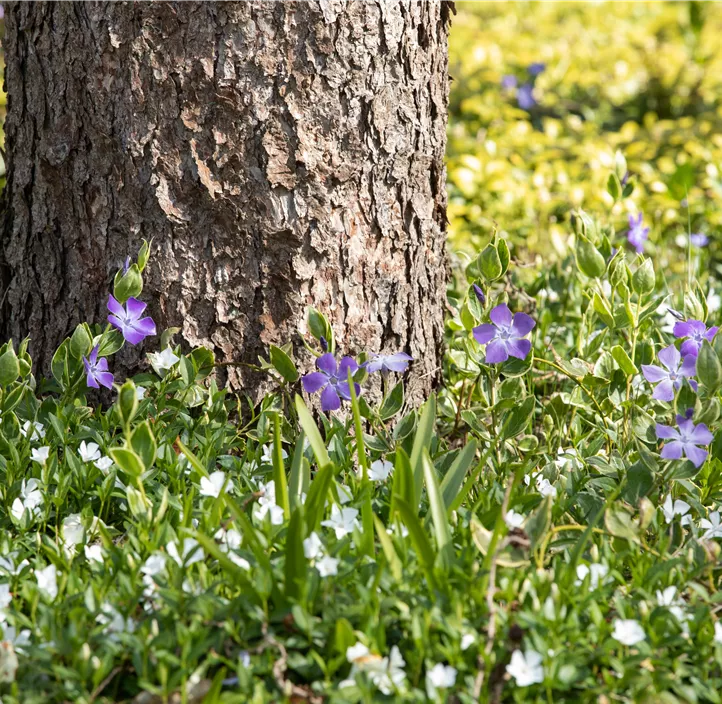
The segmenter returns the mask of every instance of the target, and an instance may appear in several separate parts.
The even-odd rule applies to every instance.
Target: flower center
[[[506,341],[512,338],[512,332],[511,328],[504,327],[499,329],[498,335],[499,339]]]

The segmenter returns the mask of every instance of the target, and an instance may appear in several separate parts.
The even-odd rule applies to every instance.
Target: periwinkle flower
[[[106,358],[102,358],[98,359],[99,345],[96,345],[91,351],[89,358],[83,356],[82,360],[84,365],[87,378],[87,386],[98,389],[101,385],[111,390],[114,381],[113,374],[108,371],[108,363]]]
[[[479,285],[473,283],[473,289],[476,297],[481,304],[485,305],[486,301],[486,297],[483,291]]]
[[[684,378],[690,379],[689,385],[696,391],[697,383],[691,379],[696,373],[696,356],[689,354],[683,358],[675,346],[671,345],[660,351],[658,357],[664,368],[654,365],[642,365],[642,371],[646,380],[652,384],[656,384],[652,397],[654,399],[668,402],[674,400],[675,390],[681,388]]]
[[[125,340],[133,345],[137,344],[147,337],[156,334],[156,327],[154,321],[149,317],[140,318],[146,309],[146,303],[140,301],[133,297],[129,297],[125,308],[110,294],[107,306],[111,314],[108,318],[108,322],[119,329],[122,333]]]
[[[338,409],[341,404],[341,399],[350,400],[351,396],[347,377],[349,369],[353,374],[359,367],[355,360],[349,357],[344,357],[338,365],[332,353],[327,353],[316,359],[316,365],[319,371],[309,373],[302,378],[303,389],[308,393],[315,393],[321,390],[321,407],[324,412]],[[358,396],[361,392],[360,385],[353,383]]]
[[[484,323],[472,329],[474,337],[479,344],[487,344],[485,362],[492,364],[504,362],[511,356],[524,360],[531,350],[531,342],[525,338],[535,326],[535,321],[527,314],[518,312],[513,315],[506,304],[500,304],[491,310],[490,317],[492,324]]]
[[[627,233],[627,239],[630,245],[634,247],[637,253],[643,253],[644,249],[644,243],[648,238],[650,228],[643,225],[643,215],[640,211],[637,216],[631,215],[628,216],[629,229]]]
[[[387,374],[391,372],[402,373],[407,369],[409,362],[414,360],[411,356],[402,352],[387,355],[376,354],[368,361],[361,365],[370,373],[379,371],[383,374]]]
[[[530,110],[538,104],[533,94],[533,85],[526,83],[520,86],[517,92],[517,101],[520,108],[524,110]]]
[[[692,233],[690,236],[690,241],[693,246],[700,248],[706,247],[709,243],[709,237],[703,233]]]
[[[534,62],[527,67],[528,72],[531,76],[535,77],[539,75],[546,70],[546,64],[542,62]]]
[[[677,322],[674,326],[673,331],[674,336],[678,338],[687,338],[682,344],[680,348],[681,355],[691,355],[696,357],[702,345],[705,340],[711,342],[719,329],[719,326],[713,326],[709,328],[701,321],[692,319],[690,320]]]
[[[698,445],[707,445],[713,440],[713,436],[704,423],[695,425],[691,419],[687,419],[683,416],[677,415],[678,428],[661,424],[656,425],[657,438],[670,441],[664,443],[660,456],[665,459],[680,459],[684,456],[688,459],[699,469],[705,461],[709,452]]]
[[[511,74],[507,74],[502,77],[501,82],[501,87],[506,90],[511,90],[517,86],[517,80],[515,76]]]

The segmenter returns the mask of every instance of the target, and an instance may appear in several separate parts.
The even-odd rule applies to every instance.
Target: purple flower
[[[661,457],[665,459],[680,459],[684,456],[691,461],[698,468],[703,464],[708,454],[707,450],[703,449],[697,445],[707,445],[713,440],[713,436],[705,424],[694,425],[693,421],[677,414],[676,418],[679,429],[661,424],[657,424],[656,431],[658,439],[669,440],[671,442],[665,442],[662,448]]]
[[[324,412],[338,409],[341,404],[341,399],[350,400],[351,396],[347,378],[349,368],[353,374],[359,367],[357,363],[351,357],[344,357],[338,365],[332,353],[327,353],[316,359],[316,365],[319,371],[309,373],[302,378],[303,389],[308,393],[315,393],[321,390],[321,407]],[[353,383],[358,396],[361,392],[360,385]]]
[[[534,77],[544,72],[546,68],[546,64],[542,62],[534,62],[527,67],[527,70],[530,75]]]
[[[485,362],[493,364],[506,361],[511,356],[521,359],[525,359],[531,350],[531,342],[523,338],[530,333],[535,326],[535,321],[527,314],[518,312],[513,315],[506,304],[500,304],[491,310],[490,317],[493,324],[482,324],[471,330],[478,344],[487,344]]]
[[[537,105],[537,102],[533,95],[533,85],[526,83],[520,86],[517,93],[517,100],[519,108],[526,110],[530,110]]]
[[[632,245],[638,253],[643,253],[644,249],[644,243],[648,238],[650,227],[643,227],[643,215],[640,211],[637,216],[631,215],[628,216],[629,229],[627,233],[627,239],[630,245]]]
[[[473,289],[477,299],[484,306],[486,302],[486,298],[484,293],[480,286],[473,284]]]
[[[648,382],[657,385],[651,398],[670,402],[674,399],[675,389],[679,389],[683,382],[683,378],[690,378],[696,374],[696,355],[686,355],[683,360],[676,346],[672,345],[659,352],[658,356],[665,369],[655,365],[642,365],[643,375]],[[695,381],[690,380],[690,384],[696,392],[697,386]]]
[[[130,267],[131,263],[131,257],[127,255],[123,268],[123,275],[125,275],[128,271]]]
[[[693,246],[700,248],[706,247],[709,242],[708,236],[703,233],[692,233],[690,236],[690,241]]]
[[[515,76],[510,74],[502,76],[501,83],[501,87],[506,90],[511,90],[517,86],[517,80]]]
[[[107,306],[111,313],[107,320],[121,331],[125,340],[134,345],[139,343],[148,336],[156,334],[156,327],[154,322],[150,317],[140,318],[147,305],[133,297],[129,298],[125,308],[110,294]]]
[[[626,186],[630,177],[630,172],[627,170],[623,176],[620,182],[621,186],[624,187]]]
[[[113,374],[108,371],[108,363],[106,358],[102,358],[98,360],[99,345],[96,345],[91,351],[89,358],[83,356],[82,359],[87,377],[87,386],[98,389],[101,385],[111,390],[113,381]]]
[[[704,323],[698,320],[692,320],[676,322],[673,329],[674,336],[678,338],[688,338],[681,344],[680,351],[682,355],[691,355],[696,357],[701,347],[704,340],[712,341],[719,328],[718,326],[713,326],[708,329]]]
[[[411,356],[403,352],[399,352],[389,355],[384,355],[376,354],[368,361],[363,365],[369,373],[380,371],[384,374],[391,372],[403,373],[406,369],[409,362],[413,360]]]

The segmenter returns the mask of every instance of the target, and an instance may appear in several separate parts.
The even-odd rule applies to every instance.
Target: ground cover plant
[[[257,366],[271,387],[259,406],[218,387],[209,349],[183,349],[146,314],[142,279],[152,248],[147,242],[119,270],[107,295],[107,318],[84,322],[58,347],[49,379],[36,374],[24,340],[0,346],[0,696],[3,702],[537,702],[719,702],[722,682],[722,626],[719,591],[722,487],[722,343],[716,287],[718,207],[715,73],[694,69],[719,60],[710,47],[717,19],[688,4],[647,8],[545,5],[536,10],[540,32],[501,31],[512,12],[461,5],[458,38],[469,43],[471,30],[487,56],[511,57],[489,69],[467,60],[452,97],[450,176],[453,259],[442,386],[417,410],[405,403],[403,372],[416,362],[401,350],[346,350],[321,311],[309,309],[303,344],[270,347]],[[640,50],[616,57],[620,44],[603,38],[636,31],[643,49],[660,45],[676,62],[648,61],[645,71],[664,73],[621,88],[603,72],[564,67],[546,32],[559,21],[566,27],[595,26],[609,53],[585,64],[637,71]],[[146,371],[125,379],[114,362],[123,345],[148,349]],[[624,88],[627,123],[620,124],[614,91]],[[649,83],[659,86],[654,107],[638,101]],[[669,88],[678,74],[689,89]]]

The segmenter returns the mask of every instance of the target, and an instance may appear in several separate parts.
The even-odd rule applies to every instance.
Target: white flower
[[[221,528],[216,533],[214,537],[222,543],[226,549],[237,549],[241,547],[242,537],[240,533],[234,528],[225,529]]]
[[[548,479],[539,477],[536,482],[537,491],[545,497],[550,496],[555,499],[557,495],[557,489],[550,483]]]
[[[671,606],[679,603],[676,597],[677,590],[675,586],[669,586],[662,591],[657,589],[656,594],[657,602],[659,606]]]
[[[714,625],[714,642],[722,644],[722,622],[716,621]]]
[[[46,433],[43,425],[39,422],[27,420],[21,428],[21,433],[31,441],[34,440],[40,440],[44,438]]]
[[[462,636],[460,646],[462,651],[466,650],[475,643],[476,639],[475,634],[467,633]]]
[[[315,565],[321,577],[337,576],[339,560],[326,555],[324,555],[321,559],[316,561]]]
[[[176,363],[180,361],[180,358],[174,354],[173,350],[169,347],[168,347],[159,353],[149,353],[148,355],[154,368],[159,372],[165,371],[171,369]]]
[[[109,457],[105,456],[107,457],[102,457],[95,462],[95,466],[105,475],[107,475],[108,471],[113,464],[113,460]]]
[[[262,452],[261,463],[266,464],[273,465],[273,448],[269,445],[263,445]],[[286,451],[282,449],[281,454],[283,460],[287,459],[288,455]]]
[[[558,448],[557,458],[554,462],[559,471],[569,471],[580,468],[582,461],[577,450],[574,447],[565,449],[563,448]]]
[[[58,592],[57,579],[57,573],[55,565],[51,564],[40,570],[36,570],[35,573],[39,589],[43,591],[53,600],[54,600]]]
[[[393,464],[387,460],[379,459],[372,463],[368,471],[368,477],[371,481],[378,482],[385,481],[389,476],[393,470]]]
[[[19,521],[22,519],[23,513],[27,509],[31,516],[35,516],[36,510],[43,504],[44,498],[39,488],[39,482],[34,478],[27,480],[23,480],[21,487],[21,496],[15,499],[11,507],[11,514]]]
[[[339,502],[342,506],[350,502],[353,498],[350,490],[347,486],[342,484],[338,484],[337,487]]]
[[[525,520],[525,516],[512,510],[506,512],[505,520],[506,523],[509,528],[521,528]]]
[[[79,454],[83,462],[88,463],[97,461],[101,459],[101,455],[98,444],[91,442],[86,445],[86,441],[82,441],[78,449]]]
[[[457,674],[457,670],[452,667],[438,662],[435,666],[426,672],[426,687],[429,698],[436,698],[438,689],[447,689],[454,686]]]
[[[245,570],[250,570],[251,566],[249,562],[244,558],[229,550],[227,553],[228,558],[235,564],[241,568]]]
[[[354,675],[360,671],[366,673],[375,686],[384,694],[389,695],[405,682],[406,676],[403,669],[406,664],[397,646],[393,646],[390,652],[390,656],[382,658],[375,654],[371,654],[367,646],[359,642],[346,650],[346,659],[353,665],[348,679],[338,684],[340,689],[354,684]]]
[[[2,642],[9,643],[13,646],[16,651],[22,652],[24,648],[30,644],[30,637],[31,633],[27,628],[17,633],[15,627],[11,626],[6,626],[3,630]]]
[[[259,488],[262,495],[259,499],[254,512],[258,520],[263,520],[269,512],[272,525],[282,525],[284,518],[284,512],[282,507],[276,504],[275,487],[274,481],[270,481]]]
[[[606,565],[599,563],[593,563],[590,565],[581,564],[576,567],[576,572],[578,579],[575,584],[580,586],[588,574],[590,577],[590,581],[589,585],[592,590],[596,589],[608,574],[608,568]]]
[[[360,527],[357,520],[358,510],[351,508],[346,508],[340,509],[337,505],[333,505],[330,519],[321,522],[322,526],[333,528],[337,539],[340,539],[352,532],[355,527]]]
[[[97,545],[86,545],[84,548],[84,552],[86,559],[90,562],[94,561],[103,564],[103,554],[101,545],[95,544]]]
[[[138,386],[140,387],[136,387],[136,400],[139,402],[143,400],[146,394],[147,390],[146,388],[142,387]]]
[[[528,650],[524,654],[519,650],[515,650],[512,654],[510,663],[506,667],[506,672],[514,678],[517,686],[524,687],[543,682],[544,678],[544,670],[542,664],[542,655],[533,650]]]
[[[323,554],[323,543],[315,531],[309,535],[309,537],[303,540],[303,544],[304,554],[307,559],[315,559]]]
[[[368,656],[370,652],[367,646],[360,642],[357,642],[354,646],[348,647],[346,653],[346,658],[349,663],[358,664],[358,661],[362,660]]]
[[[209,478],[201,477],[200,484],[200,491],[201,495],[215,498],[219,497],[224,485],[226,476],[223,471],[214,471]]]
[[[84,528],[79,514],[72,514],[63,520],[62,527],[62,537],[65,547],[74,549],[75,546],[84,541]]]
[[[710,291],[707,297],[707,305],[709,313],[717,312],[720,308],[722,304],[722,298],[714,290],[710,290]]]
[[[714,511],[709,514],[709,519],[700,519],[700,527],[707,530],[702,537],[705,540],[722,537],[722,526],[720,520],[720,515],[719,511]]]
[[[18,563],[16,560],[17,556],[17,552],[12,552],[5,556],[0,556],[0,569],[12,575],[17,575],[28,563],[28,561],[24,559]]]
[[[12,596],[9,584],[0,584],[0,610],[6,609],[10,604],[12,600]]]
[[[613,622],[613,630],[612,637],[623,645],[632,646],[645,640],[646,636],[642,627],[639,622],[633,619],[615,619]]]
[[[50,451],[50,447],[46,446],[41,447],[36,449],[35,448],[31,450],[31,460],[39,463],[40,464],[44,464],[48,460]]]
[[[682,526],[691,524],[692,518],[688,513],[690,508],[689,504],[679,499],[675,500],[673,504],[671,495],[668,495],[665,500],[661,508],[665,517],[667,524],[671,523],[676,515],[682,516],[680,523]]]
[[[98,623],[106,625],[107,630],[110,634],[110,640],[117,641],[117,634],[124,633],[132,633],[135,629],[135,623],[129,618],[124,617],[121,613],[111,605],[106,603],[101,606],[101,613],[95,618]]]
[[[154,576],[160,573],[165,569],[166,557],[162,552],[156,552],[149,557],[140,569],[143,574],[150,577]]]
[[[202,550],[196,549],[200,546],[194,538],[183,538],[180,542],[180,553],[176,543],[172,542],[165,547],[168,554],[178,565],[183,566],[184,562],[188,566],[203,560],[203,554]]]

